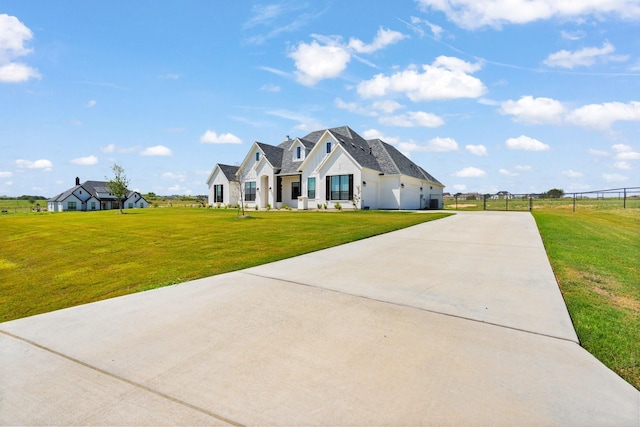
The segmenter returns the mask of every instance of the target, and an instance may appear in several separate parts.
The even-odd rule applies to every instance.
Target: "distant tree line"
[[[22,195],[18,197],[2,196],[0,196],[0,200],[25,200],[29,201],[42,200],[47,200],[47,197],[42,196]]]

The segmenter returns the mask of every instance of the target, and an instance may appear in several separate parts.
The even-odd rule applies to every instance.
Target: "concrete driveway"
[[[376,237],[258,267],[0,324],[0,425],[513,425],[640,426],[640,393],[580,347],[532,217],[529,213],[464,213]]]

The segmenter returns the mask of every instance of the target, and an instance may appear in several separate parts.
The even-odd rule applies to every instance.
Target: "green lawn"
[[[238,220],[235,209],[171,208],[127,210],[123,216],[113,211],[0,215],[0,322],[121,295],[249,267],[337,245],[443,217],[449,214],[366,211],[344,212],[249,211],[251,218]]]
[[[585,210],[574,213],[559,210],[533,211],[552,265],[581,343],[587,350],[637,388],[640,389],[640,209],[616,210]]]

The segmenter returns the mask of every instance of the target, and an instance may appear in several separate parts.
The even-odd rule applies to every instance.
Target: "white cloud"
[[[486,156],[488,155],[487,148],[483,145],[470,145],[470,144],[465,146],[465,149],[475,155],[480,156]]]
[[[98,163],[98,158],[93,155],[89,155],[91,156],[82,157],[70,160],[71,164],[88,166],[90,165],[94,165]]]
[[[382,101],[377,101],[373,102],[372,107],[376,110],[378,110],[388,114],[390,114],[399,109],[405,108],[404,106],[397,102],[392,100],[384,100]]]
[[[94,106],[98,103],[97,102],[96,100],[91,100],[87,102],[86,107],[87,108],[91,108],[96,107]]]
[[[32,31],[21,22],[17,17],[4,14],[0,14],[0,83],[17,83],[26,81],[32,78],[39,78],[41,77],[37,70],[21,62],[13,62],[17,58],[28,55],[33,50],[25,47],[25,43],[32,39],[33,35]]]
[[[201,136],[200,141],[201,143],[220,144],[241,144],[242,140],[236,136],[230,133],[223,133],[219,135],[214,131],[208,130]]]
[[[112,143],[100,148],[100,150],[104,153],[111,153],[115,152],[120,153],[130,153],[136,151],[136,147],[134,147],[126,148],[118,147],[114,144]]]
[[[610,42],[605,42],[601,48],[593,47],[588,47],[572,52],[566,50],[562,50],[549,55],[543,62],[546,66],[565,68],[571,69],[575,67],[582,66],[586,67],[594,65],[598,61],[604,63],[611,61],[622,62],[627,60],[629,56],[621,55],[612,55],[616,48]]]
[[[453,184],[453,189],[458,191],[459,192],[466,192],[467,190],[467,185],[463,184],[455,184],[454,186]]]
[[[164,178],[171,179],[181,181],[179,182],[184,182],[186,178],[184,174],[180,173],[166,172],[162,174],[163,179]]]
[[[619,160],[640,160],[640,152],[635,152],[631,146],[623,144],[616,144],[611,147],[617,153],[615,157]]]
[[[583,1],[569,0],[416,0],[424,11],[430,9],[444,12],[449,20],[466,29],[476,29],[486,26],[490,26],[498,28],[505,24],[523,24],[539,20],[556,18],[561,19],[573,19],[577,20],[589,16],[603,18],[607,15],[613,15],[628,19],[640,17],[640,6],[636,0],[601,1],[595,0]]]
[[[545,151],[550,149],[550,146],[539,141],[533,138],[523,135],[516,138],[510,138],[506,140],[505,144],[508,149],[514,150],[537,151]]]
[[[16,160],[16,164],[19,168],[38,169],[42,169],[46,171],[50,171],[53,166],[52,162],[46,159],[41,159],[34,161],[27,160],[21,159]]]
[[[0,171],[0,178],[9,178],[13,176],[13,173],[9,171]]]
[[[366,108],[354,102],[346,102],[339,98],[336,98],[334,101],[336,107],[353,113],[368,116],[375,116],[378,114],[374,111]]]
[[[441,36],[444,31],[442,27],[438,25],[434,24],[427,20],[412,16],[411,19],[411,24],[410,26],[416,33],[422,37],[424,37],[426,33],[423,29],[416,25],[424,24],[429,27],[430,30],[434,39],[440,40]]]
[[[514,116],[514,121],[533,124],[556,123],[560,123],[566,110],[562,103],[554,99],[542,97],[534,98],[531,96],[523,96],[517,101],[509,100],[501,103],[500,113]]]
[[[518,173],[512,172],[506,169],[501,169],[499,170],[500,174],[502,174],[508,176],[519,176],[519,174]]]
[[[622,161],[614,163],[614,167],[618,169],[625,170],[631,170],[632,168],[631,164],[625,161]]]
[[[598,157],[604,157],[609,156],[609,153],[605,151],[602,150],[590,149],[589,148],[588,153],[591,155]]]
[[[416,111],[414,112],[408,112],[404,114],[393,116],[380,117],[380,123],[391,126],[406,127],[418,127],[416,126],[433,128],[441,126],[444,124],[444,120],[438,116],[433,114],[420,111]]]
[[[533,170],[534,169],[530,166],[526,165],[518,165],[514,167],[516,168],[514,169],[524,172],[529,172]]]
[[[571,178],[575,178],[582,177],[583,175],[583,173],[571,170],[570,168],[569,170],[563,171],[562,172],[563,175]]]
[[[384,48],[389,45],[394,44],[407,37],[403,33],[382,28],[379,29],[374,40],[371,44],[366,44],[360,40],[352,37],[347,45],[357,53],[371,53]]]
[[[384,135],[376,129],[370,129],[363,132],[362,135],[366,140],[375,139],[379,139],[388,143],[396,146],[400,145],[400,138],[396,137],[388,136]]]
[[[602,176],[603,180],[608,183],[612,183],[621,182],[628,180],[628,177],[618,174],[611,174],[603,173]]]
[[[453,176],[461,178],[475,178],[484,177],[486,176],[486,172],[478,168],[472,167],[466,167],[461,170],[454,173]]]
[[[261,86],[260,90],[268,92],[272,92],[275,93],[280,92],[281,88],[280,86],[269,83]]]
[[[8,63],[10,64],[0,65],[0,82],[7,83],[18,83],[26,81],[32,78],[40,78],[41,76],[36,70],[22,63]]]
[[[294,60],[296,68],[296,74],[298,82],[306,86],[313,86],[321,80],[338,77],[345,69],[351,58],[350,53],[336,41],[330,41],[329,44],[321,45],[315,40],[309,44],[301,42],[287,55]]]
[[[145,156],[170,156],[172,155],[172,151],[167,147],[162,145],[159,145],[155,146],[149,147],[144,150],[140,152],[140,155]]]
[[[413,102],[435,100],[442,100],[462,98],[478,98],[486,92],[486,87],[479,79],[468,74],[480,68],[480,64],[472,64],[455,58],[440,56],[430,65],[422,65],[422,72],[413,67],[389,76],[379,74],[358,84],[357,91],[364,98],[387,96],[396,93],[405,94]]]
[[[453,138],[447,137],[445,138],[437,137],[428,141],[427,146],[427,151],[440,152],[455,151],[459,149],[457,142]]]
[[[626,104],[619,102],[611,102],[599,104],[589,104],[576,109],[567,115],[567,121],[576,125],[603,130],[608,130],[615,121],[640,121],[640,102],[636,101],[632,101]]]
[[[561,36],[562,38],[567,40],[576,41],[581,39],[585,37],[585,32],[580,30],[571,32],[569,31],[562,30],[561,32]]]

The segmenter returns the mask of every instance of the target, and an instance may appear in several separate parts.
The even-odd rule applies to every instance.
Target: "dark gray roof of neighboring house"
[[[417,165],[393,146],[378,139],[374,139],[368,141],[378,161],[382,172],[390,175],[397,174],[401,174],[413,177],[419,179],[425,179],[434,183],[441,184],[440,182],[422,168]]]
[[[256,143],[260,148],[269,162],[273,167],[273,168],[277,170],[282,168],[283,152],[282,148],[267,144],[256,141]]]
[[[227,165],[223,164],[218,164],[222,172],[229,181],[237,181],[237,177],[236,175],[239,168],[238,166]]]
[[[52,202],[62,201],[72,194],[76,189],[81,188],[85,190],[89,194],[99,200],[115,200],[115,197],[113,196],[108,188],[108,181],[85,181],[84,183],[74,186],[62,193],[48,200]],[[137,193],[138,192],[128,190],[126,197],[128,198]]]

